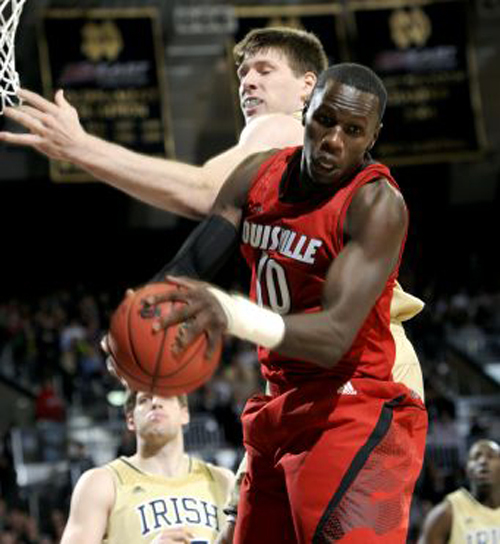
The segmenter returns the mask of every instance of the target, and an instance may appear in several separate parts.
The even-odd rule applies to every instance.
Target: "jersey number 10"
[[[285,270],[281,265],[265,253],[263,253],[258,263],[257,268],[256,294],[258,304],[263,307],[265,303],[275,312],[284,315],[290,311],[291,305],[290,293]]]

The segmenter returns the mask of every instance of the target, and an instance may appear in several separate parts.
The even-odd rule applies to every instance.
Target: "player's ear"
[[[135,432],[135,425],[133,417],[133,412],[128,412],[126,415],[126,425],[128,430],[132,432]]]
[[[377,141],[381,130],[383,126],[381,122],[375,131],[372,141],[369,146],[368,145],[367,151],[371,151]]]
[[[310,71],[309,71],[304,74],[304,93],[303,98],[306,99],[310,96],[316,84],[317,80],[317,76],[314,72]]]
[[[182,425],[188,425],[190,421],[190,417],[189,410],[187,407],[183,407],[182,410]]]

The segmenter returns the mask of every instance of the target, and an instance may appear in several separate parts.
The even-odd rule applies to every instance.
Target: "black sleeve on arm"
[[[155,282],[165,281],[165,275],[183,276],[208,281],[214,276],[227,260],[236,248],[238,243],[238,231],[232,223],[218,215],[212,215],[195,228],[172,261],[162,268],[150,281]]]

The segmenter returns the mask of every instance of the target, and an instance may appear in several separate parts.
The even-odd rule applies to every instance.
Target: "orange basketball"
[[[148,296],[160,294],[179,287],[171,283],[154,283],[147,285],[136,291],[132,295],[126,296],[112,316],[108,338],[108,345],[116,372],[133,390],[144,391],[164,396],[173,396],[191,392],[209,380],[216,368],[220,359],[222,348],[222,341],[210,359],[205,358],[207,339],[205,334],[200,335],[185,351],[177,355],[173,354],[172,349],[180,325],[173,326],[155,333],[152,328],[154,321],[163,315],[167,315],[171,308],[183,303],[164,302],[153,307],[145,305],[144,300]]]

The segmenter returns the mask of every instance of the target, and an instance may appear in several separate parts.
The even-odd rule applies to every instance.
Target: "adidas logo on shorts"
[[[337,393],[341,395],[357,395],[357,391],[353,386],[350,380],[340,387],[338,388]]]

